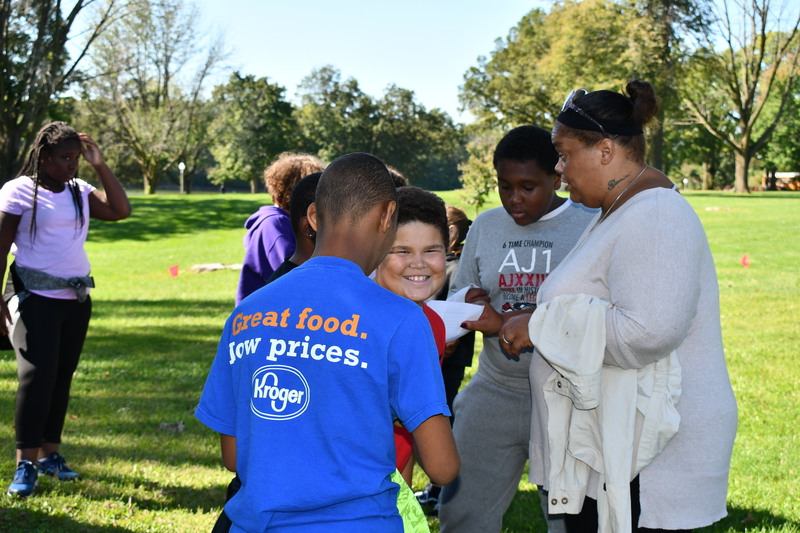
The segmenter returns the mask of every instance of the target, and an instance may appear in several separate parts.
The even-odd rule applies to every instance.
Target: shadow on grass
[[[728,505],[728,516],[711,526],[704,528],[695,530],[696,533],[728,532],[735,531],[746,531],[751,530],[762,531],[800,531],[800,522],[785,517],[762,509],[756,509],[742,508]]]
[[[99,526],[86,524],[63,515],[55,515],[40,511],[28,509],[20,509],[0,507],[0,531],[9,532],[13,531],[48,532],[112,533],[111,532],[119,533],[132,532],[132,530],[116,526]]]
[[[147,241],[179,234],[190,234],[206,230],[233,229],[242,228],[247,218],[264,204],[265,197],[261,195],[257,197],[226,195],[217,196],[193,196],[131,197],[133,211],[131,217],[125,220],[113,223],[93,220],[89,234],[89,241],[104,242],[122,240],[134,240]]]
[[[168,482],[160,483],[130,475],[125,476],[123,481],[120,477],[98,474],[93,474],[80,481],[66,483],[48,479],[40,484],[32,502],[45,498],[62,497],[69,499],[77,497],[90,502],[101,502],[104,508],[113,510],[154,511],[175,510],[186,511],[196,514],[200,512],[206,514],[216,513],[224,506],[227,482],[201,488],[196,488],[172,484]],[[12,530],[0,528],[0,532]]]
[[[502,524],[503,526],[502,533],[538,533],[547,532],[547,525],[544,518],[540,503],[538,492],[534,489],[517,491],[509,507],[504,514]],[[433,532],[438,532],[440,524],[438,518],[433,517],[429,517],[429,525]],[[430,512],[430,507],[425,507],[425,512]]]
[[[511,503],[503,518],[503,532],[526,533],[538,533],[547,531],[547,525],[545,521],[541,507],[538,491],[534,490],[525,490],[523,491],[518,491]]]
[[[785,517],[762,509],[756,509],[742,508],[728,505],[728,516],[711,526],[693,530],[697,533],[717,533],[739,531],[800,531],[800,522]],[[540,505],[538,493],[533,490],[517,492],[503,519],[503,533],[537,533],[547,531]]]
[[[158,301],[100,301],[96,303],[93,320],[78,369],[73,380],[65,436],[68,441],[81,441],[80,449],[72,453],[73,461],[91,457],[101,461],[117,459],[134,462],[150,460],[173,466],[219,466],[218,449],[210,444],[217,437],[195,419],[194,412],[215,354],[224,319],[229,308],[229,303],[221,301],[197,301],[162,300]],[[17,384],[15,356],[12,351],[0,352],[0,379],[6,389],[15,390]],[[14,420],[14,393],[0,395],[0,421]],[[130,320],[129,325],[109,324],[109,320]],[[190,323],[185,325],[175,319],[176,313]],[[179,422],[184,423],[182,431],[174,431]],[[14,435],[9,424],[4,431]]]
[[[229,313],[233,310],[232,301],[227,299],[211,300],[161,299],[163,300],[93,300],[92,317],[93,322],[89,330],[89,337],[93,336],[96,320],[108,318],[119,318],[127,320],[138,319],[172,319],[189,317],[210,319],[215,316],[221,316],[220,332]]]

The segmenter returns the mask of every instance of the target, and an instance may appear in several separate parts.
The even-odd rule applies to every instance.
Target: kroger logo
[[[260,368],[253,374],[252,385],[251,410],[259,417],[270,420],[287,420],[297,417],[307,409],[310,398],[310,392],[308,383],[302,374],[297,370],[291,367],[283,365],[268,365]]]

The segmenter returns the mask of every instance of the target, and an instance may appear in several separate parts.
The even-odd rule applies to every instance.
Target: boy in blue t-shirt
[[[458,472],[459,460],[452,435],[435,345],[427,319],[417,305],[376,285],[365,275],[377,267],[393,243],[396,229],[396,192],[388,171],[380,160],[367,154],[348,154],[328,165],[317,186],[316,201],[307,213],[317,232],[317,248],[309,261],[245,299],[228,319],[196,415],[203,423],[221,434],[223,463],[242,479],[242,488],[224,507],[233,524],[231,532],[278,530],[282,532],[404,531],[397,509],[398,485],[390,480],[395,468],[392,420],[396,415],[412,433],[420,464],[432,479],[448,484]]]

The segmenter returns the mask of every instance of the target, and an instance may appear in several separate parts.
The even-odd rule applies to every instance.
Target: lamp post
[[[180,192],[181,194],[185,194],[184,182],[184,171],[186,167],[184,163],[184,162],[181,161],[178,166],[180,173]]]
[[[688,178],[684,178],[683,181],[683,189],[686,190],[688,186],[689,182],[689,180]]]

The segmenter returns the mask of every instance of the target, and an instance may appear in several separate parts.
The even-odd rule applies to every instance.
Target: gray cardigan
[[[682,370],[682,396],[677,406],[682,421],[678,433],[659,456],[640,473],[641,528],[692,529],[710,524],[725,516],[728,474],[737,424],[737,409],[725,362],[721,333],[718,287],[715,268],[704,229],[690,205],[674,190],[657,188],[637,193],[597,227],[593,221],[572,251],[542,285],[539,294],[541,303],[565,294],[590,294],[610,301],[613,307],[607,312],[605,363],[623,368],[641,368],[676,351]],[[531,367],[533,406],[531,433],[530,482],[547,485],[547,415],[542,388],[553,368],[536,352]],[[588,496],[597,497],[597,483],[590,481]]]

